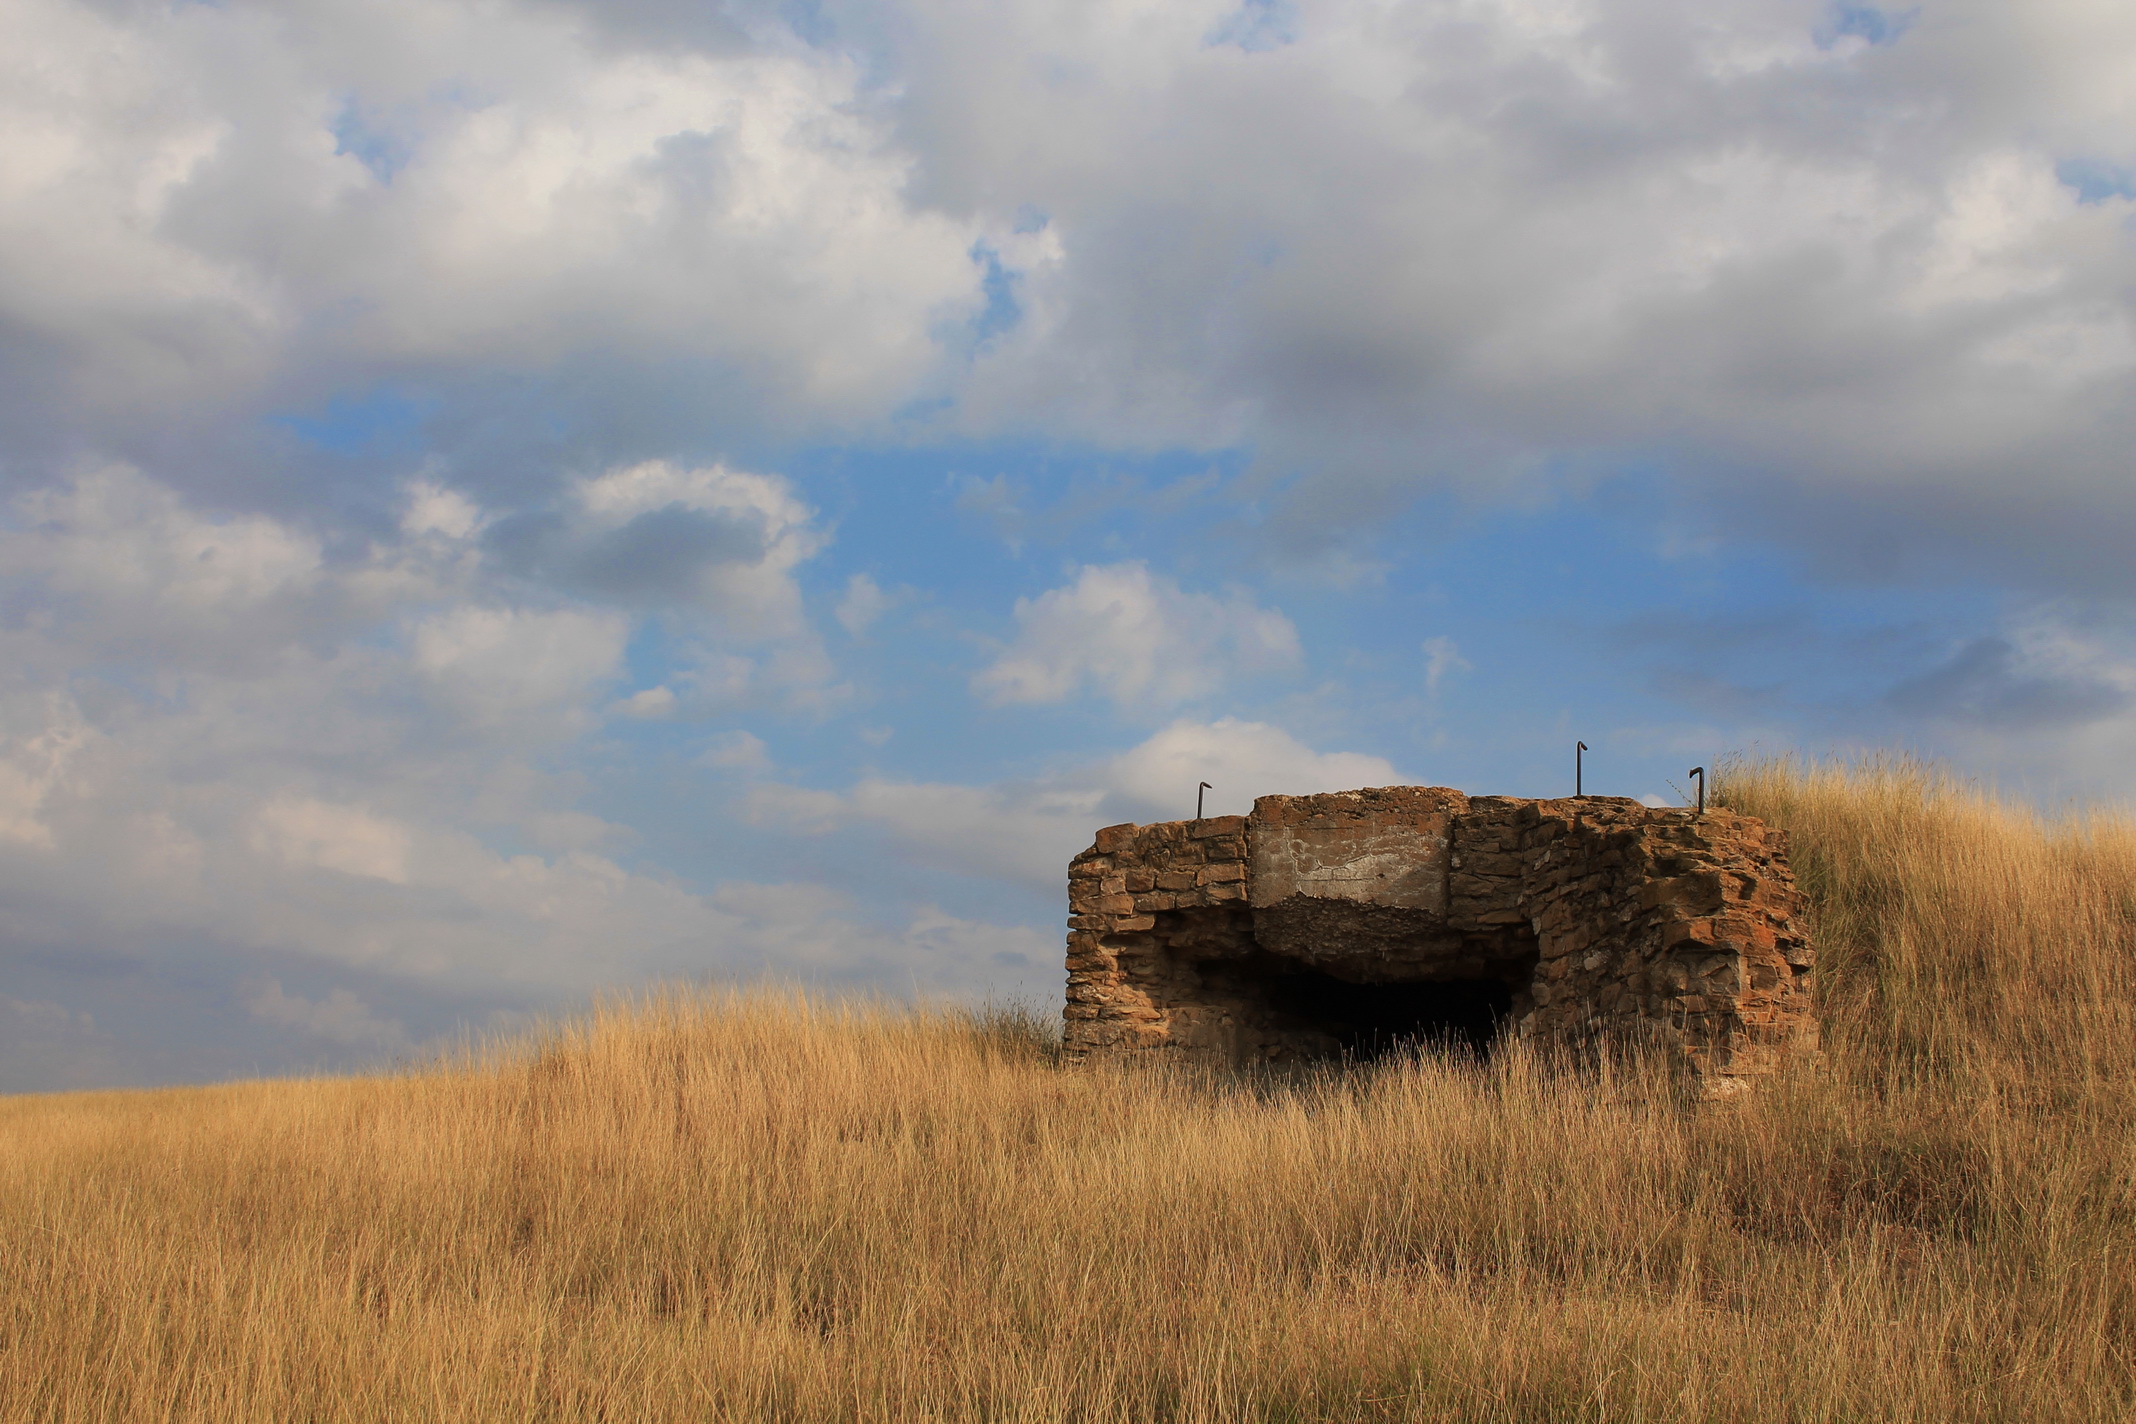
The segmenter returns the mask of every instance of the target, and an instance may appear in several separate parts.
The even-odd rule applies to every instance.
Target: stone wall
[[[1791,1050],[1815,1048],[1810,951],[1781,833],[1731,811],[1654,809],[1620,797],[1543,800],[1469,796],[1446,788],[1390,787],[1303,797],[1261,797],[1250,816],[1105,828],[1070,867],[1066,1036],[1070,1056],[1154,1051],[1230,1066],[1371,1054],[1410,1040],[1441,1036],[1485,1048],[1500,1035],[1568,1049],[1639,1039],[1663,1043],[1697,1073],[1730,1077],[1769,1071]]]

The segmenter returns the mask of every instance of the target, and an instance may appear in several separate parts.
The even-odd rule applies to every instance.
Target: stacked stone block
[[[1811,990],[1812,952],[1803,919],[1804,903],[1786,863],[1784,835],[1753,818],[1718,809],[1699,814],[1612,798],[1542,801],[1477,798],[1460,839],[1460,858],[1487,857],[1493,869],[1515,864],[1517,873],[1477,893],[1470,913],[1517,914],[1532,926],[1539,957],[1524,1011],[1510,1027],[1515,1036],[1542,1044],[1572,1046],[1642,1038],[1671,1046],[1701,1073],[1739,1077],[1773,1070],[1790,1051],[1814,1049],[1817,1034]]]
[[[1227,816],[1198,821],[1108,827],[1098,832],[1094,845],[1073,860],[1069,874],[1067,1033],[1073,1053],[1158,1047],[1188,1052],[1204,1046],[1202,1030],[1221,1021],[1222,1013],[1203,1001],[1194,965],[1231,954],[1253,943],[1247,896],[1247,817]]]

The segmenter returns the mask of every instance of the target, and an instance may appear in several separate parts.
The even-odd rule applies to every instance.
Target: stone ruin
[[[1576,1051],[1640,1042],[1660,1044],[1687,1069],[1716,1082],[1772,1071],[1790,1052],[1815,1049],[1810,947],[1781,832],[1729,810],[1655,809],[1625,798],[1472,797],[1448,788],[1390,787],[1318,795],[1259,797],[1250,815],[1104,828],[1070,866],[1065,1036],[1070,1059],[1155,1052],[1224,1067],[1377,1056],[1409,1044],[1447,1043],[1485,1052],[1502,1039]]]

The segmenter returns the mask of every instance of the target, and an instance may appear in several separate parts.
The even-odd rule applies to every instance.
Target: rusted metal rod
[[[1197,793],[1196,821],[1203,819],[1203,797],[1207,789],[1214,789],[1209,782],[1199,782]]]
[[[1582,757],[1587,747],[1584,741],[1576,741],[1576,756],[1575,799],[1584,797],[1583,782],[1583,766]]]
[[[1705,808],[1706,791],[1705,778],[1705,769],[1701,766],[1692,768],[1687,774],[1697,779],[1697,812],[1701,817]]]

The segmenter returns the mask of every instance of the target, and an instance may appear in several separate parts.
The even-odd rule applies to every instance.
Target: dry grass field
[[[676,993],[602,1012],[529,1042],[394,1076],[0,1100],[0,1416],[9,1421],[672,1420],[1032,1421],[2127,1420],[2136,1416],[2136,828],[2110,818],[2050,825],[1914,765],[1736,767],[1725,800],[1794,830],[1797,868],[1817,904],[1827,1064],[1729,1101],[1697,1102],[1640,1064],[1574,1071],[1507,1052],[1484,1067],[1426,1059],[1279,1082],[1060,1069],[1038,1018],[831,1004],[779,993]]]

